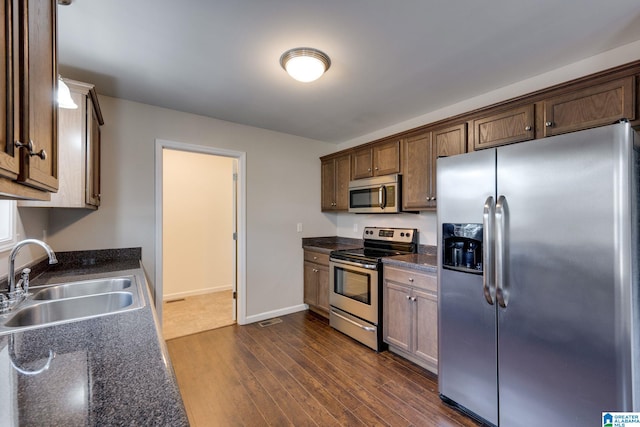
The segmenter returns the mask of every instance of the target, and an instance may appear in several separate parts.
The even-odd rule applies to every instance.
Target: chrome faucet
[[[46,252],[49,258],[49,264],[54,264],[58,263],[55,253],[49,245],[37,239],[26,239],[16,244],[11,251],[9,257],[9,274],[8,281],[9,285],[8,294],[10,300],[16,298],[15,268],[15,259],[20,249],[29,244],[35,244],[41,246]],[[23,270],[22,278],[18,284],[25,283],[28,291],[28,277],[29,269]]]

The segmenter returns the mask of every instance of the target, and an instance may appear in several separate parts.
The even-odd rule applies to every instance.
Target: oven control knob
[[[411,234],[412,233],[407,232],[406,235],[407,238],[410,238]]]
[[[404,237],[405,235],[404,231],[403,233],[402,231],[400,234],[401,237]]]

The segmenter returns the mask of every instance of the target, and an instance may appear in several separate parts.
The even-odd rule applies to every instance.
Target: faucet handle
[[[22,288],[25,295],[28,293],[29,283],[29,275],[32,269],[28,268],[24,268],[21,273],[21,278],[20,283],[22,283]]]

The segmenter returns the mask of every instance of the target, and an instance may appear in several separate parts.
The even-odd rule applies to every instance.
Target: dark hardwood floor
[[[437,376],[389,352],[377,353],[332,329],[326,320],[307,311],[281,317],[283,322],[265,327],[254,324],[243,326],[234,325],[171,340],[167,344],[191,425],[195,427],[213,426],[479,426],[476,422],[443,404],[438,397]]]

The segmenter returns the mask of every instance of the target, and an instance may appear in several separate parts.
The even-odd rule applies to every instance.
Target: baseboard
[[[260,314],[249,316],[246,317],[244,322],[240,323],[240,320],[238,323],[242,325],[247,324],[253,323],[276,317],[294,313],[297,312],[306,310],[309,307],[305,304],[301,304],[299,305],[285,308],[262,313]]]
[[[187,297],[205,294],[223,291],[234,289],[231,285],[227,286],[222,286],[200,289],[183,292],[174,293],[165,295],[163,295],[163,301],[168,301],[185,298]]]

